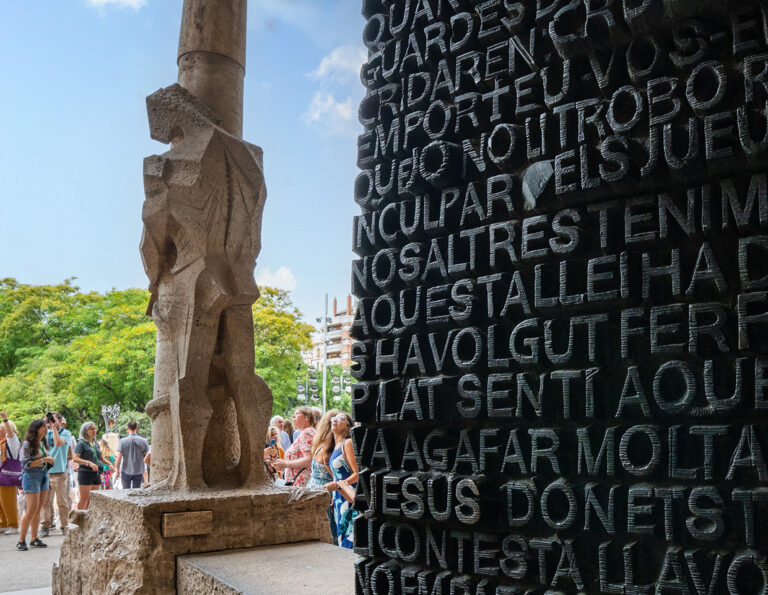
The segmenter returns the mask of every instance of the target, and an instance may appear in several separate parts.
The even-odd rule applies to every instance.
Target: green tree
[[[0,378],[0,400],[22,427],[46,411],[57,410],[68,416],[73,427],[86,419],[99,422],[101,405],[117,403],[132,409],[142,409],[152,394],[155,330],[152,321],[143,314],[150,295],[142,290],[111,291],[105,295],[94,293],[82,294],[69,282],[56,286],[26,286],[4,279],[5,286],[18,296],[15,301],[4,299],[0,327],[8,332],[0,335],[5,362],[14,364]],[[22,326],[28,327],[25,335]],[[8,307],[9,302],[17,307]]]
[[[354,381],[349,372],[344,370],[342,366],[338,365],[328,365],[327,388],[327,393],[326,397],[328,409],[338,409],[347,413],[351,412],[351,394],[347,392],[346,387],[350,386]],[[335,384],[333,378],[340,378],[338,385],[340,389],[340,393],[334,393],[333,388]],[[322,391],[322,370],[318,374],[318,383]],[[322,392],[319,395],[322,400]],[[338,396],[339,400],[335,400]]]
[[[65,343],[75,337],[89,333],[98,328],[98,315],[92,304],[99,299],[98,294],[80,294],[70,279],[59,285],[47,286],[36,286],[20,284],[13,278],[0,279],[0,376],[6,375],[25,359],[39,354],[41,350],[54,343]]]
[[[301,321],[301,313],[294,306],[287,291],[260,286],[261,296],[253,306],[255,350],[255,369],[264,379],[270,387],[274,396],[273,413],[286,413],[295,401],[297,369],[302,365],[301,352],[311,347],[310,332],[314,329],[309,325]]]
[[[145,313],[150,293],[139,289],[114,290],[105,294],[80,292],[70,279],[59,285],[45,286],[23,285],[12,279],[2,279],[0,283],[0,409],[5,408],[22,429],[33,419],[54,410],[64,413],[75,430],[85,419],[101,423],[101,406],[119,403],[124,410],[141,412],[152,397],[154,375],[155,325]],[[274,411],[283,411],[291,394],[295,394],[295,372],[301,361],[301,351],[309,347],[311,327],[303,322],[287,291],[261,287],[262,296],[254,305],[255,370],[267,381],[275,396]]]
[[[141,411],[132,411],[126,410],[121,412],[117,420],[116,427],[112,430],[122,438],[128,436],[126,428],[129,421],[135,421],[138,425],[138,434],[147,440],[151,442],[151,420],[145,412]]]

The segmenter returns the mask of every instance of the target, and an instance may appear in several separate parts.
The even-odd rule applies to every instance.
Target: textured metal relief
[[[360,299],[353,335],[355,440],[361,472],[355,527],[357,593],[479,594],[544,593],[764,593],[768,587],[768,282],[768,5],[759,1],[627,0],[363,0],[363,40],[370,52],[360,75],[367,92],[359,111],[358,167],[353,196],[361,210],[354,222],[352,289]]]

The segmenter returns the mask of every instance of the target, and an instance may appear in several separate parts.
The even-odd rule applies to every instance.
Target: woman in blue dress
[[[353,422],[351,416],[346,413],[340,413],[332,418],[331,425],[335,447],[328,462],[335,480],[327,484],[324,488],[333,493],[333,504],[337,535],[337,545],[349,549],[353,549],[353,522],[356,512],[352,508],[358,476],[358,467],[354,454],[350,433]]]

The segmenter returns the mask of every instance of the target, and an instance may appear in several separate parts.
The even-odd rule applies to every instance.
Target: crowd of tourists
[[[353,545],[353,522],[355,514],[353,503],[358,476],[358,468],[354,454],[350,433],[354,423],[349,414],[336,410],[331,410],[323,414],[319,408],[303,406],[296,409],[290,422],[279,415],[271,418],[264,451],[265,466],[277,484],[291,486],[296,488],[325,490],[330,493],[328,513],[333,541],[339,546],[352,549]]]
[[[67,527],[71,510],[88,510],[92,490],[140,488],[149,481],[150,448],[148,442],[137,434],[138,425],[133,420],[127,424],[125,437],[118,440],[114,434],[97,439],[98,429],[95,423],[87,421],[81,425],[76,439],[67,427],[67,420],[63,415],[53,412],[31,422],[23,436],[5,411],[0,411],[0,534],[18,534],[17,550],[47,547],[42,540],[58,527],[63,532]],[[353,548],[352,527],[355,514],[353,507],[358,471],[350,435],[354,422],[349,414],[333,409],[324,414],[317,408],[304,406],[296,409],[290,421],[276,415],[271,419],[264,451],[264,466],[277,484],[302,489],[324,490],[329,493],[328,514],[333,542],[344,548]]]
[[[150,448],[148,442],[137,434],[138,426],[134,420],[127,423],[125,438],[119,439],[114,453],[107,436],[97,440],[98,429],[95,423],[87,421],[81,425],[77,440],[67,428],[67,420],[63,415],[53,412],[30,423],[22,439],[14,422],[9,419],[5,411],[0,411],[0,534],[19,534],[16,550],[27,551],[30,547],[41,548],[48,547],[40,538],[48,536],[56,527],[56,519],[62,532],[67,528],[71,510],[85,510],[89,507],[91,491],[101,489],[115,489],[119,478],[123,489],[139,488],[148,480]],[[29,546],[25,541],[29,533]]]

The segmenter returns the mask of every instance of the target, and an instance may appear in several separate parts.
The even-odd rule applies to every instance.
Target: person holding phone
[[[272,462],[283,458],[285,454],[280,442],[279,429],[272,425],[268,430],[265,444],[264,455],[265,464],[267,471],[274,480],[278,474],[272,465]]]
[[[113,472],[115,467],[102,453],[96,440],[97,428],[93,422],[87,421],[81,425],[79,440],[75,448],[73,459],[79,466],[78,471],[79,497],[78,510],[86,510],[89,505],[91,491],[101,486],[101,478],[102,464],[107,466]]]
[[[27,551],[26,536],[28,530],[31,534],[30,547],[43,548],[48,546],[38,538],[38,531],[41,511],[49,490],[49,484],[48,471],[55,462],[53,458],[46,452],[44,440],[48,428],[45,419],[35,419],[30,424],[27,430],[24,442],[22,443],[19,455],[22,466],[22,487],[25,495],[26,505],[26,510],[21,520],[20,538],[15,548],[20,551]]]
[[[54,528],[54,498],[55,498],[59,514],[59,522],[62,533],[68,524],[69,513],[71,509],[68,485],[67,462],[73,457],[69,443],[72,434],[61,424],[62,416],[55,412],[46,414],[47,435],[45,439],[46,450],[55,461],[52,467],[48,472],[49,482],[49,490],[45,499],[41,515],[42,521],[41,537],[47,537]]]

